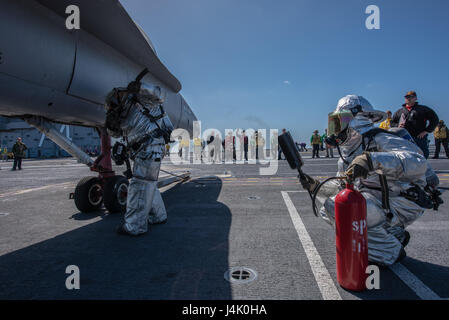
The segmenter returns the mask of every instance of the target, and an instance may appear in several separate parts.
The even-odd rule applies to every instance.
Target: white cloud
[[[289,82],[291,81],[286,80],[282,82],[285,84],[288,85],[292,84]]]

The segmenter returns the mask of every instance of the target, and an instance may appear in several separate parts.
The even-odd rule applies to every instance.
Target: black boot
[[[136,235],[135,235],[126,230],[125,226],[124,225],[124,224],[121,225],[116,228],[116,233],[120,235],[133,236],[138,236]]]
[[[161,221],[149,223],[152,225],[166,224],[167,222],[167,218]]]
[[[399,254],[398,258],[396,259],[394,263],[397,263],[401,261],[407,256],[406,252],[403,247],[402,247]]]
[[[404,238],[401,242],[402,246],[405,248],[409,242],[410,238],[410,233],[408,231],[404,231]]]

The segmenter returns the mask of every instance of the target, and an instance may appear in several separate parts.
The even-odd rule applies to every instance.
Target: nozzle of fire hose
[[[299,175],[300,182],[303,188],[313,193],[316,188],[318,187],[319,183],[319,181],[314,179],[308,175],[303,173]]]

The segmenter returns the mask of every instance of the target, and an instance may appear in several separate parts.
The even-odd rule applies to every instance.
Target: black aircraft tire
[[[103,192],[100,179],[96,177],[83,177],[78,183],[75,189],[74,198],[75,204],[77,208],[80,212],[87,212],[85,213],[96,211],[100,209],[103,201]]]
[[[129,182],[126,177],[118,175],[110,178],[107,178],[105,183],[104,190],[104,204],[106,209],[111,213],[120,213],[126,211],[126,202],[128,191]]]

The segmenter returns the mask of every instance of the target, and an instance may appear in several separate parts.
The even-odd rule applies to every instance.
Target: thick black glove
[[[359,156],[358,156],[353,160],[348,168],[345,173],[349,178],[353,179],[360,178],[358,177],[366,178],[370,170],[369,158],[369,154],[363,154]]]

